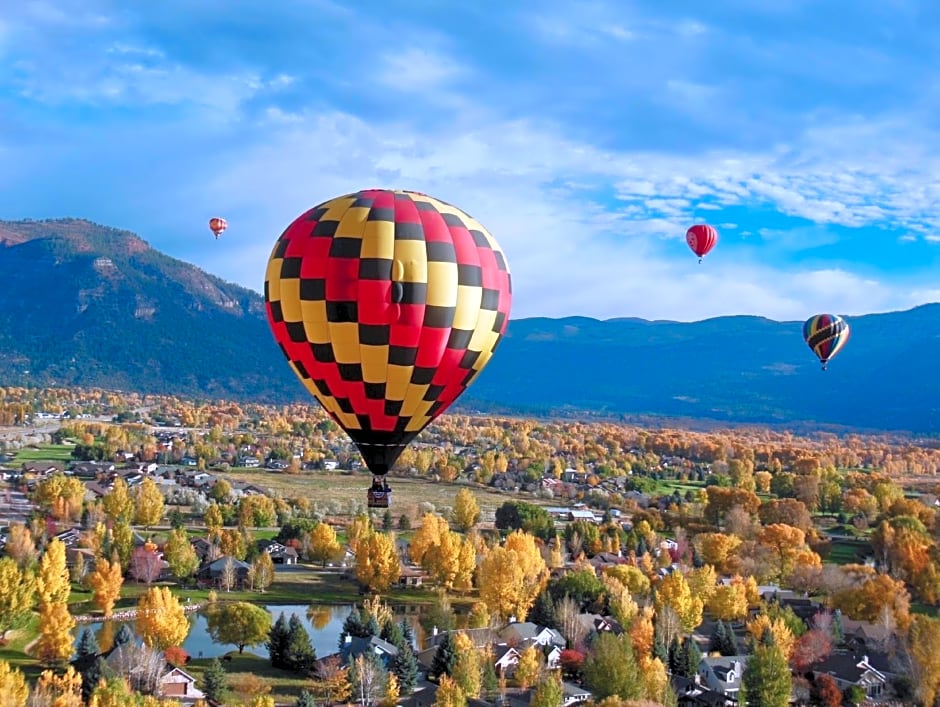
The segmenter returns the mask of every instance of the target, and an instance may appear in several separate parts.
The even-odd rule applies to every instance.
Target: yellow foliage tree
[[[652,606],[645,606],[640,609],[630,626],[629,637],[637,660],[652,658],[655,631],[654,622],[654,610]]]
[[[425,554],[434,546],[440,544],[442,537],[450,531],[447,521],[437,514],[428,512],[421,518],[421,524],[411,538],[409,552],[413,563],[423,566]]]
[[[530,643],[521,653],[515,669],[514,678],[518,686],[524,689],[531,687],[538,679],[541,672],[542,664],[542,655],[535,645]]]
[[[454,651],[456,658],[450,674],[465,696],[469,698],[479,697],[482,685],[481,657],[470,637],[465,632],[458,632],[454,637]]]
[[[373,533],[374,529],[372,522],[369,516],[361,513],[352,520],[347,529],[347,543],[354,554],[358,552],[358,545],[361,539]]]
[[[70,591],[70,585],[64,544],[55,537],[47,546],[40,563],[40,568],[37,580],[37,592],[39,603],[39,619],[40,632],[36,645],[36,655],[44,664],[53,664],[65,661],[71,657],[73,645],[71,632],[76,623],[68,609],[67,602]]]
[[[29,527],[21,523],[12,523],[9,528],[7,542],[4,548],[5,554],[14,560],[21,567],[26,567],[32,564],[38,556],[35,539]]]
[[[492,613],[504,620],[513,615],[520,621],[524,620],[535,599],[547,583],[548,570],[532,537],[520,530],[508,536],[505,546],[493,548],[481,561],[477,571],[477,583],[481,599]]]
[[[646,697],[656,703],[665,705],[670,703],[669,698],[674,696],[665,665],[660,659],[654,657],[637,660]]]
[[[644,596],[648,594],[651,586],[649,578],[637,567],[625,564],[608,566],[604,568],[603,573],[617,579],[629,590],[632,595],[639,596]]]
[[[480,509],[475,496],[471,490],[466,488],[461,488],[456,495],[453,510],[453,521],[457,529],[465,533],[469,532],[477,523],[480,517]]]
[[[83,702],[81,692],[82,677],[70,664],[64,673],[58,674],[51,670],[46,670],[40,675],[31,697],[32,702],[38,705],[48,705],[52,707],[82,707]]]
[[[359,539],[356,555],[355,573],[358,581],[369,590],[380,593],[388,590],[400,577],[401,564],[395,546],[394,535],[378,532],[372,532],[371,534]]]
[[[0,660],[0,705],[15,707],[22,705],[26,705],[29,692],[25,677],[21,671],[10,666],[8,662]]]
[[[463,693],[460,687],[453,679],[445,675],[440,678],[438,689],[433,707],[467,707],[467,698]]]
[[[923,615],[915,615],[911,622],[907,641],[913,666],[912,682],[920,704],[934,705],[940,697],[940,620]]]
[[[710,613],[717,619],[727,621],[742,619],[747,615],[748,603],[746,589],[743,582],[736,582],[719,586],[708,601],[706,605]]]
[[[35,575],[31,569],[23,569],[19,567],[15,560],[9,557],[5,557],[0,560],[0,637],[4,637],[8,631],[18,628],[25,624],[32,614],[32,609],[36,599],[36,591],[37,585]]]
[[[690,570],[687,575],[687,582],[693,595],[702,599],[703,604],[707,604],[718,588],[717,581],[717,575],[714,567],[705,563],[702,567]]]
[[[108,493],[102,499],[102,504],[105,515],[115,523],[129,523],[133,520],[135,511],[135,504],[126,481],[121,477],[117,477]]]
[[[778,618],[772,620],[765,614],[760,614],[746,624],[747,633],[752,637],[755,644],[759,644],[766,631],[770,631],[776,644],[788,661],[791,656],[796,639],[790,629],[782,619]]]
[[[204,520],[207,530],[208,539],[212,542],[217,541],[220,537],[223,524],[223,516],[220,508],[218,504],[212,503],[207,508],[204,516]]]
[[[249,571],[249,577],[252,586],[258,588],[263,594],[269,585],[270,586],[274,579],[274,565],[271,556],[268,552],[260,552],[253,562]]]
[[[735,535],[720,533],[700,533],[695,537],[694,544],[703,562],[714,567],[720,572],[726,572],[735,552],[742,543],[742,539]]]
[[[119,599],[123,581],[123,574],[119,561],[110,562],[102,557],[96,561],[95,570],[86,577],[87,586],[93,590],[93,600],[95,604],[103,613],[105,617],[111,616],[115,602]]]
[[[613,575],[603,574],[601,580],[607,592],[609,612],[621,626],[629,626],[639,609],[628,589]]]
[[[305,540],[307,557],[313,561],[320,562],[324,568],[329,561],[337,558],[342,551],[335,531],[328,523],[320,522],[307,535]]]
[[[672,608],[678,616],[683,633],[691,633],[697,626],[701,624],[704,605],[702,598],[694,595],[684,575],[679,572],[673,572],[661,580],[657,587],[655,603],[658,612],[665,606]]]
[[[148,528],[159,523],[163,516],[165,505],[165,499],[155,481],[149,477],[145,477],[138,489],[136,494],[135,517],[135,522]]]
[[[168,587],[152,587],[139,599],[137,607],[136,630],[146,645],[162,651],[168,648],[182,645],[191,629],[184,610],[177,597],[173,595]]]

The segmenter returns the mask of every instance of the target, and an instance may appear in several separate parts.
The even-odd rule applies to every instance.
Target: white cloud
[[[324,199],[371,185],[420,190],[459,205],[484,223],[503,245],[513,271],[515,296],[514,316],[581,314],[600,317],[635,316],[691,320],[731,313],[757,314],[782,319],[804,319],[817,310],[854,314],[916,305],[924,290],[881,282],[842,270],[793,269],[777,263],[728,262],[717,252],[700,267],[678,242],[664,250],[659,238],[682,239],[693,212],[708,205],[686,197],[690,192],[731,205],[760,199],[784,212],[847,225],[878,222],[886,213],[913,223],[931,218],[919,205],[899,198],[889,207],[873,208],[885,187],[923,179],[922,175],[875,172],[881,165],[870,165],[868,174],[845,177],[837,163],[797,160],[798,154],[715,156],[703,159],[610,153],[570,141],[548,126],[493,119],[470,132],[455,126],[420,135],[401,125],[385,126],[338,113],[279,116],[280,125],[269,128],[273,139],[239,154],[238,161],[223,168],[210,186],[211,200],[246,218],[246,229],[261,239],[223,261],[213,258],[213,267],[224,267],[228,277],[260,290],[264,261],[276,237],[293,218]],[[820,228],[789,232],[763,231],[763,239],[782,239],[786,248],[798,249],[829,242],[831,235]],[[610,207],[592,196],[594,188],[611,181],[617,182],[621,201]]]
[[[388,86],[403,92],[424,93],[448,84],[466,72],[464,68],[445,54],[425,48],[409,47],[403,50],[387,54],[382,57],[383,66],[379,74],[379,80]]]

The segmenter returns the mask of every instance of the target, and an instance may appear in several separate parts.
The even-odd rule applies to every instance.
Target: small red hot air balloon
[[[704,224],[692,225],[687,231],[686,236],[687,243],[690,248],[699,258],[699,263],[701,263],[704,256],[713,249],[718,240],[718,232],[714,227]]]
[[[209,220],[209,228],[214,233],[216,240],[227,228],[227,222],[224,218],[218,217],[214,217]]]

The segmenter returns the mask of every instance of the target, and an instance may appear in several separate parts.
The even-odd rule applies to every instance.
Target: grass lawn
[[[14,463],[20,464],[26,462],[66,462],[71,460],[71,454],[73,450],[73,446],[69,445],[32,445],[16,451]]]
[[[872,549],[870,543],[863,541],[835,540],[832,544],[828,557],[825,561],[838,565],[853,564],[862,562],[865,556],[871,553]]]
[[[350,501],[364,503],[371,478],[367,473],[342,473],[315,471],[292,475],[278,472],[251,469],[217,473],[220,477],[255,484],[288,498],[303,497],[319,503],[338,501],[347,507]],[[433,482],[425,479],[389,477],[389,484],[393,490],[391,511],[396,520],[403,512],[415,518],[420,503],[426,501],[433,503],[436,509],[453,506],[456,494],[460,488],[469,488],[474,494],[482,512],[482,520],[492,520],[495,510],[509,499],[524,500],[531,503],[546,504],[544,500],[496,491],[490,488],[447,482]],[[384,511],[377,509],[380,516]]]
[[[39,629],[39,615],[33,615],[29,622],[24,628],[13,631],[8,634],[6,643],[0,647],[0,659],[9,663],[12,667],[20,669],[31,683],[35,681],[43,670],[36,660],[24,652],[26,647],[36,639]]]
[[[312,679],[300,677],[295,673],[271,667],[269,660],[253,654],[247,649],[245,653],[239,654],[236,650],[228,653],[220,659],[228,675],[228,687],[230,694],[238,695],[239,682],[249,676],[256,676],[264,680],[271,688],[270,696],[279,704],[293,704],[304,689],[311,689]],[[202,675],[212,659],[193,659],[185,666],[185,670],[201,682]],[[225,656],[231,660],[224,660]]]
[[[227,601],[245,601],[267,604],[348,604],[360,602],[363,598],[355,581],[343,578],[338,570],[321,570],[301,565],[296,570],[276,570],[274,583],[263,593],[256,591],[217,592],[219,599]],[[435,590],[418,588],[394,588],[382,595],[387,602],[415,604],[435,602],[437,598]],[[140,584],[128,579],[122,587],[121,597],[115,604],[115,611],[133,608],[149,587],[145,584]],[[73,614],[99,614],[92,602],[92,593],[73,586],[70,598],[70,609]],[[172,586],[174,594],[184,599],[189,598],[191,602],[205,602],[208,598],[209,590],[185,588],[175,584],[156,583],[150,586]],[[473,597],[455,596],[450,597],[452,604],[458,605],[474,601]]]

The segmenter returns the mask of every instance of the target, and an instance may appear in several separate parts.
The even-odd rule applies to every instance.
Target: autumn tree
[[[532,686],[537,681],[542,668],[542,656],[535,644],[530,644],[521,651],[515,671],[514,677],[519,687],[526,689]]]
[[[511,545],[508,538],[505,546],[493,548],[482,560],[477,571],[477,582],[481,599],[492,613],[505,620],[514,615],[520,621],[525,619],[531,606],[547,582],[548,571],[532,537],[519,531],[509,536],[528,538],[528,542],[518,540]]]
[[[670,607],[678,616],[683,633],[691,633],[702,621],[702,615],[704,603],[701,597],[693,594],[684,575],[679,572],[673,572],[662,579],[657,586],[655,601],[657,612],[661,611],[663,607]]]
[[[911,659],[912,681],[919,702],[924,705],[934,705],[940,697],[940,620],[919,614],[913,617],[907,636],[907,644]]]
[[[163,561],[154,543],[148,540],[142,545],[135,548],[132,552],[130,560],[129,573],[138,583],[143,582],[149,585],[159,578],[163,565]]]
[[[359,514],[350,522],[346,532],[348,544],[353,553],[358,553],[358,545],[361,539],[366,537],[375,531],[369,516],[365,514]]]
[[[16,707],[27,704],[27,699],[29,691],[24,675],[20,670],[11,667],[7,661],[0,660],[0,705],[8,705],[11,707]]]
[[[171,531],[164,546],[163,554],[170,570],[177,579],[183,582],[192,577],[198,569],[200,562],[194,547],[186,531],[182,529],[176,529]]]
[[[7,541],[4,547],[5,554],[12,559],[22,568],[28,567],[37,559],[38,555],[35,539],[29,527],[21,523],[11,523],[8,532]]]
[[[70,664],[63,673],[59,674],[51,670],[46,670],[42,672],[30,697],[31,704],[40,705],[48,705],[52,707],[82,707],[81,682],[81,677]]]
[[[134,519],[135,507],[134,500],[131,496],[128,485],[122,477],[117,477],[106,495],[102,499],[102,505],[106,516],[115,524],[122,523],[128,524]]]
[[[356,555],[355,571],[357,580],[365,587],[371,591],[380,593],[385,591],[399,580],[401,565],[395,546],[394,536],[380,532],[375,531],[359,540]]]
[[[305,544],[307,557],[314,562],[320,562],[324,568],[329,561],[334,560],[340,556],[342,549],[338,541],[335,530],[328,523],[320,522],[306,535]]]
[[[435,701],[433,707],[467,707],[467,698],[457,683],[451,678],[445,675],[440,679]]]
[[[237,645],[240,654],[248,646],[262,645],[268,638],[272,625],[271,614],[263,608],[247,602],[213,604],[207,613],[207,630],[214,643]]]
[[[479,697],[482,685],[481,681],[482,671],[481,658],[471,638],[465,632],[458,632],[453,639],[455,659],[449,675],[460,687],[464,695],[469,698]]]
[[[27,623],[32,613],[32,609],[36,599],[36,579],[32,569],[21,569],[14,559],[9,557],[0,558],[0,638],[4,638],[7,632],[21,627]]]
[[[256,587],[263,593],[270,586],[274,579],[274,566],[273,561],[269,553],[262,550],[252,563],[249,572],[249,579],[252,587]]]
[[[94,571],[89,574],[85,580],[88,586],[93,592],[93,602],[103,613],[105,617],[111,616],[115,604],[120,595],[123,582],[123,575],[119,561],[110,561],[100,557],[96,562]]]
[[[349,669],[343,666],[338,656],[334,655],[326,658],[318,664],[319,681],[313,684],[319,697],[328,704],[345,703],[352,697],[352,686],[349,679]]]
[[[71,587],[66,562],[65,545],[56,537],[47,546],[40,563],[39,573],[37,579],[37,590],[39,605],[39,635],[36,646],[36,655],[44,663],[53,664],[68,660],[72,654],[72,630],[76,623],[69,611],[67,603]]]
[[[211,541],[216,541],[219,539],[223,525],[223,517],[219,504],[213,503],[207,507],[204,517],[204,521],[207,529],[208,539]]]
[[[442,538],[450,529],[445,519],[437,514],[428,512],[423,515],[420,525],[413,535],[410,542],[409,551],[412,562],[418,565],[423,565],[425,554],[434,546],[440,544]]]
[[[155,481],[149,477],[145,477],[143,481],[137,490],[135,501],[135,523],[142,525],[146,528],[159,523],[164,513],[165,499]]]
[[[177,597],[173,595],[168,587],[152,587],[138,600],[135,628],[146,645],[162,651],[168,648],[182,645],[191,629],[184,610]]]
[[[706,604],[708,610],[716,619],[727,621],[743,619],[747,615],[748,605],[746,590],[744,583],[739,581],[718,586]]]
[[[462,488],[457,492],[452,513],[453,515],[453,521],[458,530],[465,533],[469,532],[478,523],[480,516],[480,510],[475,496],[472,491],[466,488]]]

